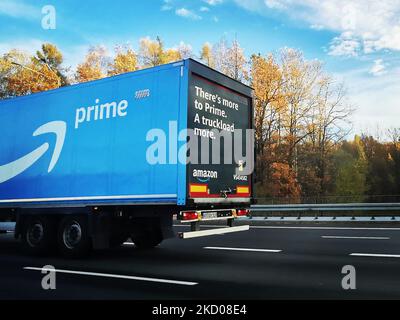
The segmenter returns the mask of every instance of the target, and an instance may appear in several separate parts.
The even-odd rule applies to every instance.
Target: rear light
[[[248,215],[250,211],[247,209],[241,209],[237,210],[237,213],[236,213],[238,217],[245,216],[247,216]]]
[[[184,212],[182,216],[183,220],[187,221],[194,220],[198,220],[199,218],[199,216],[197,212]]]

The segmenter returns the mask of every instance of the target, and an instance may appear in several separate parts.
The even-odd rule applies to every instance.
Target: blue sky
[[[399,100],[400,96],[400,2],[391,0],[374,1],[370,0],[217,0],[116,0],[112,1],[79,0],[0,0],[0,55],[13,47],[32,52],[39,48],[42,42],[52,42],[59,46],[65,55],[65,64],[74,66],[83,58],[89,46],[100,44],[106,45],[111,51],[116,44],[129,43],[136,48],[140,38],[161,36],[167,47],[173,47],[183,42],[192,46],[194,53],[198,53],[204,42],[214,43],[223,37],[230,41],[236,36],[248,55],[255,53],[264,54],[285,47],[293,47],[303,51],[307,59],[318,59],[324,62],[327,70],[346,83],[350,101],[357,109],[353,117],[356,132],[361,130],[373,132],[378,125],[382,128],[399,126],[400,112]],[[53,30],[44,30],[41,25],[43,5],[53,5],[56,10],[57,28]]]

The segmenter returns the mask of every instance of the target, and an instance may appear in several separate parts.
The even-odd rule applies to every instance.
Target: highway
[[[0,234],[0,299],[131,299],[135,300],[206,299],[378,299],[400,299],[400,225],[392,223],[380,224],[376,223],[364,224],[357,223],[301,224],[292,223],[280,224],[252,222],[250,231],[188,240],[173,239],[163,242],[161,246],[151,251],[138,251],[132,243],[127,243],[121,248],[94,253],[88,258],[80,260],[66,260],[59,257],[34,258],[21,254],[12,234]],[[58,270],[56,278],[56,290],[42,290],[41,283],[43,276],[40,268],[50,264]],[[341,285],[344,275],[340,272],[345,265],[354,265],[356,272],[356,290],[344,290]],[[189,230],[187,226],[176,226],[177,231]]]

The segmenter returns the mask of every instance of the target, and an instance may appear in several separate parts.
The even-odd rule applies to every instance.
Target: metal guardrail
[[[15,223],[9,222],[3,223],[5,222],[1,222],[0,225],[0,234],[2,233],[6,233],[11,232],[15,230]]]
[[[320,212],[347,211],[400,211],[400,203],[347,203],[345,204],[301,204],[279,205],[255,205],[251,206],[251,212],[299,212],[316,211]]]

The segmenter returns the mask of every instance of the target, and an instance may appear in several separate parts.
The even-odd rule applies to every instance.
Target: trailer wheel
[[[56,239],[56,230],[55,223],[50,219],[44,216],[32,216],[27,218],[26,222],[25,222],[22,234],[22,243],[24,251],[29,254],[38,255],[44,255],[50,253],[55,247],[54,243]]]
[[[162,237],[161,232],[154,231],[144,235],[140,235],[140,236],[132,234],[131,238],[136,247],[140,249],[151,249],[156,247],[163,241]]]
[[[89,233],[88,226],[88,222],[86,218],[81,216],[66,216],[61,222],[59,226],[58,233],[58,245],[60,253],[64,256],[68,258],[79,258],[88,255],[92,247],[92,242]]]

